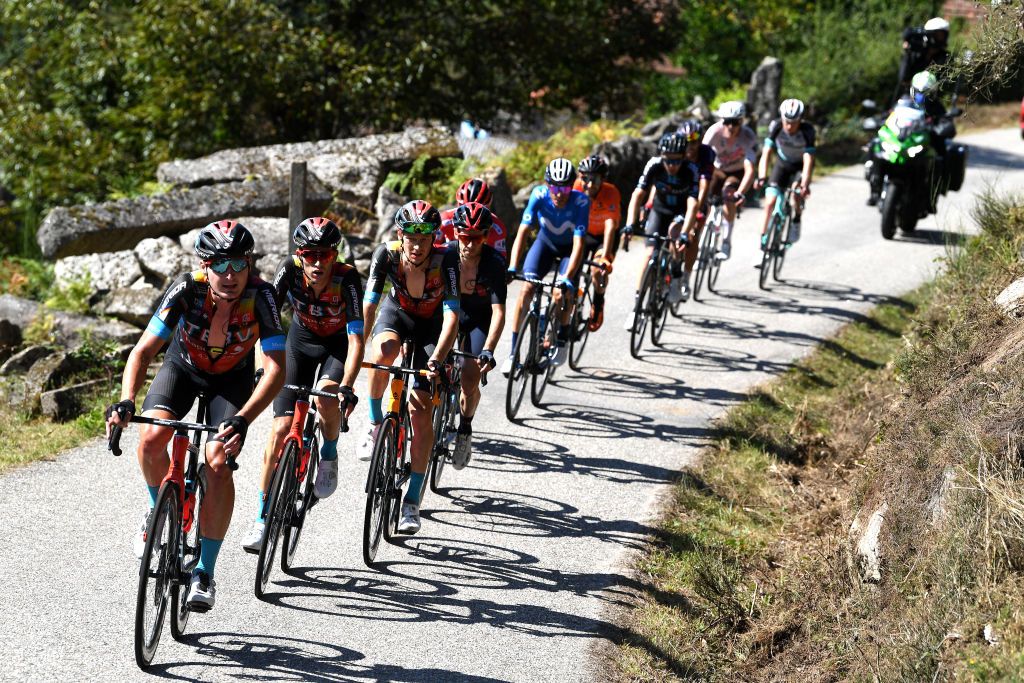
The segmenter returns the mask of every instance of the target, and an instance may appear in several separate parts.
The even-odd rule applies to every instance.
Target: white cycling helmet
[[[950,29],[950,23],[941,17],[936,17],[929,20],[925,23],[923,28],[927,32],[940,31],[944,31],[948,32]]]
[[[779,113],[784,119],[793,120],[802,118],[805,108],[804,104],[800,99],[791,98],[782,102],[779,108]]]
[[[544,178],[546,183],[553,185],[572,185],[576,177],[576,173],[572,162],[566,158],[556,158],[550,162],[546,168]]]
[[[742,119],[746,114],[746,110],[745,103],[738,101],[727,101],[720,104],[714,116],[721,119]]]

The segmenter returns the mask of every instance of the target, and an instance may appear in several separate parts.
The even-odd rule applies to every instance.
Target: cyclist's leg
[[[348,354],[348,337],[343,333],[325,340],[326,355],[319,371],[315,388],[322,391],[336,393],[344,376],[346,359]],[[341,417],[339,401],[333,398],[315,397],[314,401],[318,412],[323,438],[320,449],[321,460],[335,460],[337,441],[340,435]]]
[[[483,351],[491,321],[491,306],[487,304],[482,306],[474,306],[468,309],[465,305],[460,312],[464,323],[460,325],[460,335],[463,340],[460,349],[477,357]],[[472,421],[481,397],[480,388],[481,366],[476,359],[462,358],[461,389],[460,403],[461,425],[468,428]]]
[[[564,291],[560,288],[556,288],[554,294],[556,301],[563,301],[560,320],[562,324],[559,334],[561,341],[567,341],[569,332],[568,326],[575,300],[575,296],[581,274],[582,265],[570,279],[573,284],[572,288]],[[558,275],[560,279],[567,276],[571,253],[571,246],[566,251],[562,252],[560,261],[558,265]],[[585,254],[584,258],[588,258]]]
[[[730,173],[724,178],[722,194],[723,198],[722,236],[722,240],[731,244],[732,231],[736,217],[737,209],[734,196],[739,187],[741,180],[739,176]]]
[[[294,391],[283,388],[273,400],[273,412],[274,418],[269,439],[264,452],[264,462],[260,479],[257,517],[261,520],[262,503],[264,494],[270,484],[274,469],[281,453],[281,446],[289,431],[297,396]],[[308,343],[312,334],[304,329],[299,321],[295,321],[289,329],[286,346],[285,384],[309,386],[320,360],[321,350],[317,345]]]
[[[410,398],[410,420],[413,432],[410,449],[412,473],[404,502],[418,506],[422,495],[423,483],[427,469],[434,437],[433,426],[433,416],[432,387],[430,381],[421,376],[416,376],[413,380]],[[428,319],[415,319],[412,335],[414,343],[413,368],[425,369],[428,361],[435,348],[441,332],[442,320],[439,309],[438,314]]]
[[[671,221],[673,214],[667,213],[661,213],[652,209],[648,214],[648,218],[645,227],[645,244],[647,248],[644,263],[650,260],[657,246],[658,242],[656,236],[665,237],[668,233],[669,225]],[[641,267],[638,274],[636,289],[636,294],[638,297],[640,288],[643,283],[644,271],[644,267]]]
[[[789,231],[788,238],[789,243],[795,243],[800,239],[801,229],[801,223],[803,204],[803,198],[794,192],[791,196],[791,202],[792,220]],[[801,182],[802,176],[802,169],[795,171],[789,187],[797,188]]]
[[[540,279],[549,272],[555,256],[553,251],[547,248],[539,237],[531,246],[524,260],[522,270],[524,276],[536,279]],[[519,327],[535,291],[535,284],[526,281],[515,304],[512,317],[513,321],[511,347],[514,350],[518,336]]]
[[[765,192],[765,209],[764,220],[761,232],[761,243],[763,247],[766,242],[766,234],[771,217],[775,210],[777,202],[783,193],[781,188],[786,187],[786,183],[788,174],[786,165],[780,160],[776,160],[771,172]]]
[[[411,331],[409,325],[409,316],[402,311],[393,297],[387,296],[382,303],[372,330],[368,352],[370,362],[387,365],[393,364],[401,349],[401,342],[403,335]],[[369,371],[368,376],[368,406],[371,429],[383,420],[382,400],[390,377],[385,371]]]
[[[199,388],[192,375],[192,371],[171,360],[165,360],[153,381],[142,406],[142,416],[175,420],[183,418],[188,413],[198,394]],[[173,435],[172,428],[146,424],[140,426],[139,436],[138,459],[149,493],[150,507],[155,505],[158,489],[169,468],[169,458],[167,447]]]

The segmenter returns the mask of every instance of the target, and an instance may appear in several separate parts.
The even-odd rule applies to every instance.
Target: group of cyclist
[[[592,331],[602,327],[605,294],[620,235],[637,232],[642,207],[647,209],[644,232],[649,249],[669,238],[678,257],[670,295],[677,301],[687,296],[702,221],[710,197],[720,193],[726,208],[726,233],[718,258],[729,259],[732,223],[750,188],[768,180],[766,222],[781,189],[797,181],[806,197],[813,169],[814,130],[802,120],[804,107],[797,99],[783,102],[780,120],[772,121],[755,177],[756,136],[745,124],[743,103],[725,103],[717,113],[721,120],[706,131],[693,120],[661,139],[630,197],[625,228],[620,230],[621,198],[602,156],[588,156],[577,165],[560,157],[547,164],[543,182],[531,194],[510,250],[506,253],[507,229],[489,208],[493,197],[486,183],[475,177],[458,188],[455,208],[443,213],[426,201],[414,200],[401,207],[394,219],[398,238],[375,247],[365,288],[356,268],[340,259],[341,229],[324,216],[305,219],[292,233],[295,248],[266,283],[253,272],[254,238],[242,224],[226,219],[201,229],[193,245],[201,267],[178,277],[167,290],[125,365],[120,400],[107,409],[107,431],[131,421],[148,367],[166,343],[170,346],[141,407],[145,416],[181,421],[201,393],[209,405],[205,421],[220,428],[206,443],[207,493],[200,511],[200,554],[186,597],[190,608],[207,611],[215,602],[215,565],[235,507],[231,461],[240,454],[250,422],[273,402],[274,421],[264,454],[254,521],[242,544],[245,551],[258,552],[265,538],[266,493],[295,411],[296,393],[284,385],[312,387],[338,398],[315,398],[321,422],[320,459],[314,486],[316,498],[332,496],[338,485],[337,446],[342,418],[356,407],[355,383],[362,366],[394,364],[405,342],[412,342],[414,367],[425,370],[413,380],[410,405],[412,467],[397,526],[398,533],[413,534],[420,530],[419,508],[433,440],[432,389],[455,346],[468,355],[461,372],[460,419],[452,452],[452,465],[459,470],[471,460],[473,419],[479,402],[481,378],[496,365],[494,354],[505,326],[506,285],[517,275],[525,281],[512,311],[512,344],[536,284],[557,267],[555,297],[563,300],[564,324],[569,321],[583,262],[595,264],[593,307],[587,324]],[[169,464],[167,449],[173,429],[146,424],[140,427],[138,458],[151,502],[133,541],[136,554],[142,556],[148,519]],[[383,417],[387,370],[367,370],[369,428],[356,451],[368,461]],[[561,325],[551,364],[565,363],[571,326]],[[286,335],[279,312],[286,301],[294,314]],[[513,366],[511,357],[500,368],[507,375]],[[262,364],[263,378],[256,383],[256,364]],[[779,158],[769,176],[768,166],[774,154]]]

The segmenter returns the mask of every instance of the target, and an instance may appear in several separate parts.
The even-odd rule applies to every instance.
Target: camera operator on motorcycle
[[[903,50],[900,61],[896,88],[892,99],[893,103],[906,93],[911,84],[913,76],[934,66],[942,67],[948,62],[950,55],[947,48],[950,30],[950,23],[939,16],[927,21],[923,27],[911,27],[904,30],[903,37]]]

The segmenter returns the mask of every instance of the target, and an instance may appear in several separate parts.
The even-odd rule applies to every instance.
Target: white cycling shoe
[[[716,256],[717,259],[723,261],[729,259],[731,254],[731,240],[724,240],[721,244]]]
[[[380,426],[371,424],[363,440],[360,444],[357,450],[358,459],[362,461],[368,461],[372,459],[373,450],[377,429]]]
[[[634,327],[635,321],[635,311],[631,310],[628,314],[624,322],[624,329],[628,331],[632,331]]]
[[[136,557],[141,560],[144,553],[147,536],[148,521],[152,513],[152,507],[142,515],[139,526],[136,533],[133,538],[133,551]]]
[[[338,461],[336,460],[320,460],[319,466],[314,485],[314,495],[321,500],[332,495],[337,488],[338,480]]]
[[[190,610],[197,612],[205,612],[210,610],[215,604],[215,581],[204,572],[196,572],[192,575],[187,600],[187,605]]]
[[[554,367],[558,367],[565,364],[568,357],[568,344],[559,342],[556,347],[556,350],[551,362]]]
[[[407,502],[403,502],[400,521],[397,526],[398,533],[407,535],[411,535],[417,533],[421,527],[419,512],[419,505]]]
[[[514,363],[514,359],[511,355],[503,361],[501,366],[500,371],[503,376],[507,377],[511,374],[513,367]]]
[[[453,468],[456,470],[461,470],[468,464],[471,458],[471,448],[472,436],[471,432],[457,432],[451,458]]]
[[[265,521],[255,521],[249,531],[242,543],[242,549],[249,553],[257,554],[261,551],[265,526]]]

